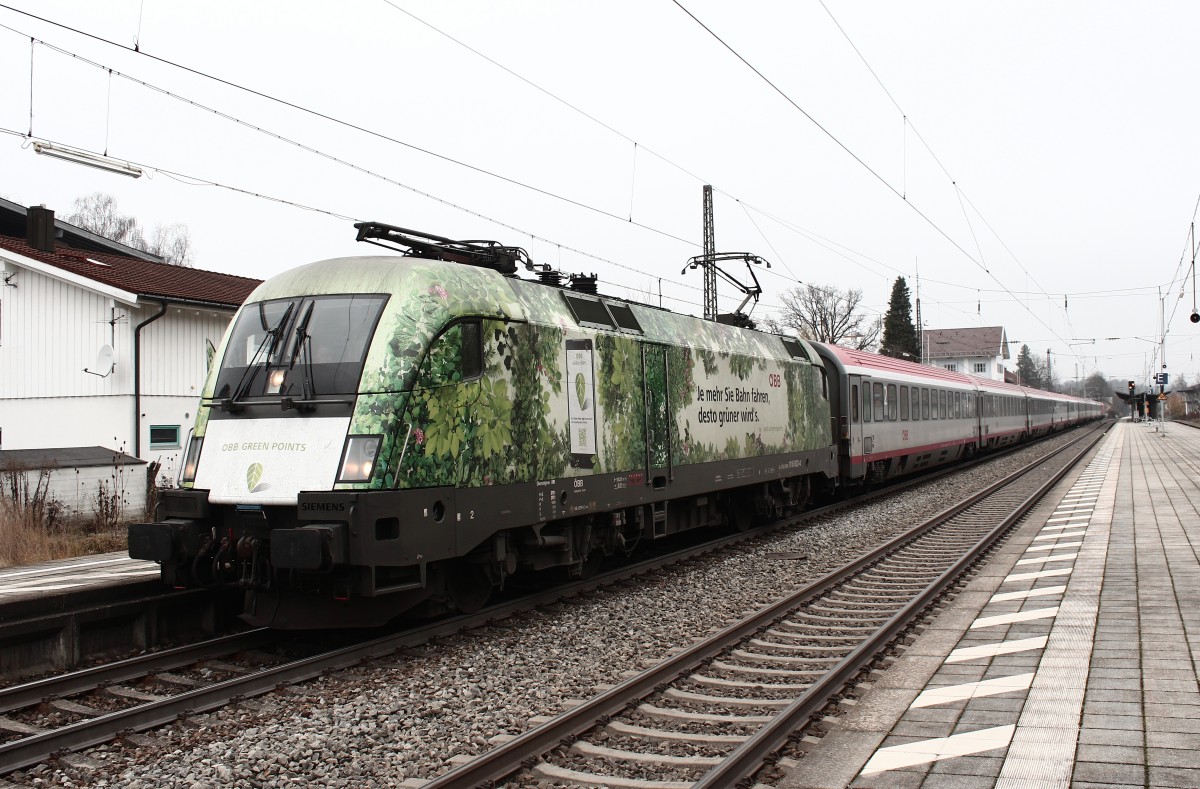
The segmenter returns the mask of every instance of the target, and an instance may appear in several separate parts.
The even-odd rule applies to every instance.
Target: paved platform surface
[[[124,551],[47,562],[34,565],[0,568],[0,623],[70,606],[103,601],[122,594],[134,584],[150,590],[160,590],[160,569],[156,563],[130,559]]]
[[[1169,423],[1164,430],[1125,421],[1116,424],[1085,464],[1071,473],[888,669],[873,676],[856,704],[777,786],[787,789],[976,789],[1123,789],[1127,787],[1200,787],[1200,691],[1196,664],[1200,651],[1200,430]]]

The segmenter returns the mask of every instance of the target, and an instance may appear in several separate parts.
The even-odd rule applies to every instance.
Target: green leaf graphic
[[[581,410],[582,409],[586,408],[585,402],[586,394],[586,383],[585,378],[582,373],[577,373],[575,381],[576,390]]]
[[[246,473],[247,490],[252,492],[261,479],[263,472],[263,466],[259,463],[254,463],[249,466]]]

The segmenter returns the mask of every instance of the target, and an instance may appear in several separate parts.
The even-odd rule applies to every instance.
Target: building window
[[[987,368],[986,363],[974,363],[974,373],[981,374],[985,373]]]
[[[180,449],[180,427],[176,425],[171,426],[157,425],[150,426],[150,449]]]
[[[943,366],[946,370],[953,372],[957,372],[957,363],[948,363]]]

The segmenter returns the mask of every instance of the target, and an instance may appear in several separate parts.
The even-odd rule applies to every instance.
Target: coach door
[[[850,389],[847,395],[849,438],[848,456],[849,468],[844,468],[842,473],[854,477],[863,476],[864,433],[870,426],[869,421],[871,417],[870,406],[870,380],[852,374],[848,376]]]
[[[645,345],[643,349],[643,377],[645,410],[647,483],[655,489],[662,489],[666,487],[671,471],[670,433],[668,393],[668,363],[665,346]]]

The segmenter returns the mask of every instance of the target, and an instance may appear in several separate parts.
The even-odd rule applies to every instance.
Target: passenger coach
[[[828,344],[813,343],[836,382],[831,393],[841,460],[840,475],[844,483],[874,482],[956,460],[974,452],[979,444],[975,394],[978,386],[972,377],[951,371]]]
[[[1002,447],[1099,417],[1102,412],[1102,404],[1051,392],[1047,392],[832,345],[812,343],[829,371],[831,403],[839,451],[839,474],[843,485],[865,484],[903,475],[967,457],[979,451]]]

